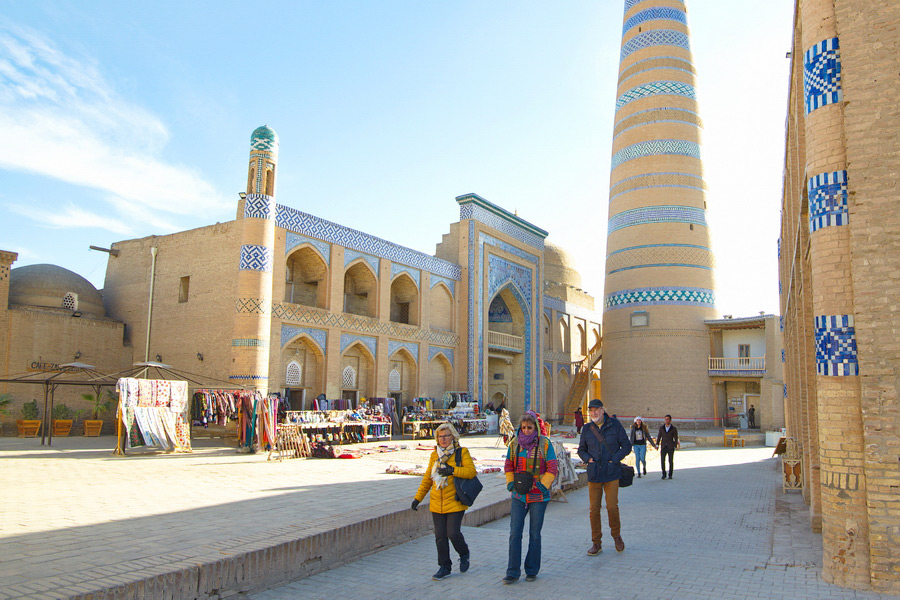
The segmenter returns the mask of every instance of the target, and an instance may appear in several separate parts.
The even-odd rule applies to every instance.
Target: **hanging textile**
[[[167,450],[172,448],[180,452],[191,452],[189,429],[184,419],[184,414],[187,403],[188,386],[186,381],[154,380],[130,378],[120,378],[116,387],[119,396],[119,408],[118,413],[125,432],[126,448],[142,446],[157,446]]]

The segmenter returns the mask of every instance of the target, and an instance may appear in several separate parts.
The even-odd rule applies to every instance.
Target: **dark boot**
[[[469,569],[470,563],[470,557],[468,554],[463,556],[461,555],[459,559],[459,569],[461,573],[465,573]]]

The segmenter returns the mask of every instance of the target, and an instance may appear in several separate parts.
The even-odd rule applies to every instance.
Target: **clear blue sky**
[[[431,254],[459,213],[453,197],[472,191],[551,232],[548,239],[573,254],[587,290],[602,304],[610,152],[623,7],[623,0],[490,0],[447,2],[323,0],[319,2],[119,2],[7,1],[0,19],[0,198],[3,216],[0,248],[20,253],[14,267],[49,262],[74,270],[102,288],[107,256],[87,246],[188,229],[234,218],[237,193],[245,187],[250,132],[266,123],[281,137],[277,201]],[[763,0],[750,4],[707,0],[687,0],[698,79],[710,221],[716,259],[718,312],[739,316],[778,311],[776,248],[778,231],[793,1]]]

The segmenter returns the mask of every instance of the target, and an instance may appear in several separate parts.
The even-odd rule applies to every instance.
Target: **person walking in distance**
[[[450,541],[459,555],[459,572],[466,572],[469,567],[470,552],[461,530],[461,524],[465,511],[468,507],[460,503],[456,496],[454,478],[469,479],[476,477],[476,469],[468,449],[459,445],[459,434],[451,423],[442,423],[435,431],[437,446],[431,455],[428,467],[425,472],[418,490],[411,505],[412,510],[416,511],[419,504],[430,490],[430,498],[429,507],[433,517],[435,540],[437,548],[439,569],[433,576],[433,580],[441,580],[450,575],[452,564],[449,548]],[[459,449],[460,465],[455,459]]]
[[[576,429],[576,433],[580,435],[584,422],[584,416],[580,406],[574,411],[574,422]]]
[[[579,442],[578,454],[587,467],[590,507],[589,511],[592,539],[592,545],[586,553],[591,556],[595,556],[602,551],[602,533],[601,504],[605,493],[608,520],[611,535],[618,553],[624,551],[625,545],[621,535],[621,527],[618,504],[619,479],[622,475],[621,461],[631,452],[632,446],[623,426],[617,419],[606,414],[600,399],[591,399],[588,408],[590,421],[582,429]]]
[[[753,404],[751,404],[748,413],[748,428],[756,428],[755,420],[755,416],[756,410]]]
[[[650,434],[647,426],[643,421],[641,417],[637,416],[635,418],[630,431],[630,441],[633,447],[635,458],[635,465],[637,473],[637,477],[641,479],[641,465],[643,465],[643,474],[647,475],[646,460],[646,452],[648,443],[656,447]]]
[[[664,419],[664,424],[660,426],[655,444],[660,448],[660,455],[662,474],[662,480],[667,479],[665,464],[666,458],[668,455],[669,462],[668,479],[673,479],[673,472],[674,452],[676,448],[680,448],[677,429],[672,423],[672,419],[671,415],[667,414]]]

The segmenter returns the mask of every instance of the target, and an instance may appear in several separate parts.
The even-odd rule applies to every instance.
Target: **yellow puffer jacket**
[[[450,458],[447,464],[454,467],[454,475],[448,477],[448,483],[444,488],[440,489],[433,485],[431,474],[438,455],[436,450],[432,452],[429,463],[414,499],[421,502],[430,488],[430,508],[431,512],[442,514],[454,512],[465,511],[468,507],[459,502],[456,498],[456,492],[454,482],[455,478],[469,479],[474,478],[477,474],[474,464],[468,449],[463,447],[461,451],[461,466],[456,465],[456,457],[455,452]]]

